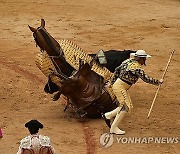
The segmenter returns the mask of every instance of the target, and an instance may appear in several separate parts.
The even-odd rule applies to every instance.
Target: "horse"
[[[105,76],[100,75],[103,70],[103,73],[112,75],[111,72],[115,71],[115,67],[119,65],[122,61],[130,57],[130,53],[135,51],[128,50],[121,53],[126,53],[126,57],[125,55],[118,64],[118,60],[115,60],[113,66],[111,63],[114,54],[119,55],[120,52],[116,52],[115,50],[111,50],[106,52],[105,53],[107,59],[107,63],[106,67],[99,64],[100,63],[92,57],[96,57],[92,54],[87,55],[83,52],[80,52],[81,50],[70,42],[68,42],[66,47],[63,46],[64,42],[59,43],[49,34],[45,28],[45,23],[44,19],[41,19],[41,26],[37,28],[30,27],[29,25],[29,29],[33,32],[33,36],[37,46],[40,47],[41,53],[46,52],[48,57],[43,58],[46,60],[50,60],[49,62],[53,64],[52,68],[49,68],[46,75],[48,76],[48,82],[44,88],[46,92],[51,93],[57,92],[56,97],[57,95],[57,99],[61,93],[68,98],[67,104],[72,104],[74,111],[78,114],[92,118],[96,118],[101,116],[101,114],[112,110],[117,107],[117,103],[115,98],[105,85],[106,80]],[[81,53],[85,59],[79,59],[79,64],[77,69],[75,63],[69,63],[72,61],[67,61],[67,57],[65,57],[66,53],[65,49],[70,46],[72,49],[75,55]],[[44,70],[39,63],[37,66],[43,71]],[[58,77],[58,81],[53,80],[52,81],[53,77]],[[77,49],[77,52],[74,52],[74,49]],[[44,61],[41,58],[40,61]]]

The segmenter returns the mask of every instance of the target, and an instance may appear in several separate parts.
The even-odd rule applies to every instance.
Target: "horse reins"
[[[42,28],[43,27],[38,27],[36,32],[33,33],[34,39],[36,43],[36,47],[38,45],[40,48],[41,53],[42,51],[43,53],[44,49],[42,49],[39,45],[39,43],[36,35],[38,34],[35,35],[35,34],[38,30],[45,39],[49,45],[55,52],[59,54],[60,55],[54,56],[50,56],[48,53],[48,56],[52,61],[55,66],[55,69],[56,67],[58,73],[64,76],[64,78],[69,78],[63,73],[62,72],[59,66],[55,60],[53,59],[59,59],[60,57],[66,66],[67,64],[64,57],[60,54],[64,52],[63,51],[60,46],[60,49],[61,51],[58,50],[57,52],[57,49],[54,45],[50,40],[49,36],[46,34]]]

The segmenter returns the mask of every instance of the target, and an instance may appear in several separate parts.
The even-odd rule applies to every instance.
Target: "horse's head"
[[[39,46],[42,51],[44,50],[49,54],[47,55],[54,56],[58,56],[63,55],[63,52],[58,42],[46,31],[45,26],[45,20],[43,19],[41,19],[41,26],[37,28],[34,28],[28,25],[30,30],[33,32],[33,36],[37,46]]]
[[[33,36],[36,43],[36,45],[40,47],[41,51],[43,51],[45,50],[49,56],[53,61],[54,66],[55,66],[59,73],[61,72],[68,76],[70,76],[70,75],[74,69],[73,69],[71,65],[67,63],[64,57],[64,54],[62,49],[58,42],[46,31],[45,27],[45,23],[44,19],[41,19],[41,26],[37,28],[32,28],[34,27],[29,26],[29,29],[33,32]]]

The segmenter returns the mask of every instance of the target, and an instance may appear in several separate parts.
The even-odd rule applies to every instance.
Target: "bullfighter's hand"
[[[159,81],[161,85],[164,81],[165,80],[161,79]]]

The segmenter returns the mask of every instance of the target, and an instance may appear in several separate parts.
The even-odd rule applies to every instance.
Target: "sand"
[[[162,1],[156,0],[96,0],[74,0],[70,1],[66,0],[0,0],[0,88],[0,116],[1,114],[0,123],[3,133],[3,137],[0,141],[0,154],[16,154],[20,140],[24,137],[28,135],[28,130],[23,126],[26,122],[32,119],[37,119],[44,124],[44,129],[40,130],[40,134],[49,136],[54,147],[57,153],[70,154],[74,153],[85,154],[113,153],[134,154],[140,153],[153,154],[162,154],[166,153],[171,154],[180,153],[179,136],[180,138],[180,121],[179,117],[180,103],[179,95],[180,93],[180,73],[179,69],[180,61],[180,48],[179,44],[180,40],[180,0],[166,0]],[[28,28],[28,24],[34,27],[40,26],[40,19],[45,18],[47,31],[58,40],[62,38],[71,40],[83,49],[86,53],[95,53],[101,49],[106,50],[115,49],[119,50],[130,49],[134,50],[143,49],[153,57],[147,60],[147,66],[143,69],[151,76],[160,79],[166,66],[168,60],[172,49],[176,49],[176,53],[173,57],[163,84],[160,89],[153,110],[149,119],[146,118],[157,88],[156,86],[147,84],[140,80],[130,89],[130,93],[134,106],[132,113],[127,115],[120,127],[127,132],[123,137],[178,137],[178,143],[166,144],[168,143],[138,143],[134,144],[130,143],[117,143],[117,140],[110,148],[103,148],[99,142],[100,135],[109,131],[102,119],[83,119],[79,120],[72,116],[69,122],[66,114],[63,110],[65,106],[63,97],[57,102],[52,102],[52,95],[46,94],[43,89],[47,79],[36,66],[34,60],[40,48],[36,48],[31,32]]]

